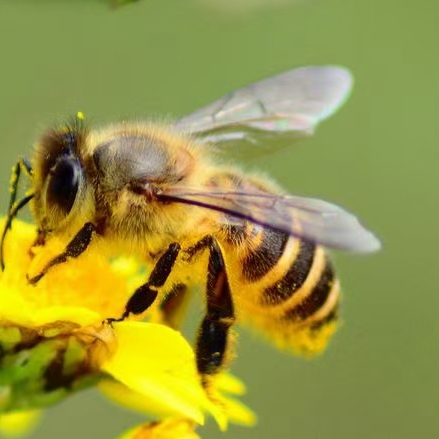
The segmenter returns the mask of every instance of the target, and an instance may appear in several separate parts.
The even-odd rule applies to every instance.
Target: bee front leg
[[[218,373],[224,364],[228,350],[229,335],[230,329],[234,322],[235,318],[232,296],[227,276],[224,260],[219,246],[213,237],[207,236],[192,248],[188,252],[190,256],[195,252],[204,247],[209,248],[208,273],[206,287],[206,314],[200,326],[196,347],[197,368],[202,378],[202,384],[206,386],[208,382],[207,377]]]
[[[147,282],[136,289],[136,290],[129,299],[125,307],[125,310],[119,319],[110,318],[106,320],[109,323],[123,320],[131,314],[137,315],[141,314],[149,308],[155,300],[158,294],[158,289],[164,285],[170,274],[180,251],[180,244],[176,243],[172,243],[164,253],[160,257],[156,263],[151,273]]]
[[[70,258],[75,258],[81,255],[88,247],[91,241],[93,235],[96,231],[96,226],[88,221],[84,225],[69,243],[66,248],[65,251],[53,258],[44,268],[39,274],[33,277],[28,279],[29,283],[36,284],[47,272],[50,268],[56,265],[66,262]]]

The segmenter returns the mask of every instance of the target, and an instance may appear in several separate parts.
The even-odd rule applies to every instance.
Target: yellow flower
[[[35,235],[34,226],[15,220],[12,229],[8,234],[5,247],[5,271],[0,274],[0,416],[0,434],[18,433],[13,420],[26,415],[37,409],[54,403],[78,390],[97,384],[108,397],[131,408],[154,416],[164,422],[141,425],[127,433],[124,438],[196,438],[194,428],[204,422],[205,414],[210,414],[216,419],[221,429],[226,429],[228,421],[251,425],[256,421],[253,413],[242,404],[224,395],[225,393],[240,394],[243,390],[242,384],[232,377],[220,375],[214,380],[208,396],[202,387],[196,370],[193,350],[180,333],[163,325],[134,319],[107,324],[105,319],[120,316],[131,293],[145,278],[143,267],[133,260],[121,259],[109,261],[96,249],[91,248],[80,257],[54,267],[35,286],[28,283],[26,276],[38,273],[52,257],[61,252],[67,244],[53,238],[43,247],[35,247],[30,251]]]

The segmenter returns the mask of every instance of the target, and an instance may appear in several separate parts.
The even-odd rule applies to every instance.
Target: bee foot
[[[108,318],[103,321],[103,324],[106,325],[112,326],[114,324],[112,323],[124,321],[128,316],[128,313],[124,313],[120,318]]]
[[[29,277],[29,276],[27,273],[26,276],[27,280],[29,284],[34,285],[36,285],[44,275],[44,273],[41,273],[33,277]]]

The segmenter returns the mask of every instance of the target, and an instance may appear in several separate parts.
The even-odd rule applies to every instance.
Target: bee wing
[[[328,247],[357,252],[372,252],[380,249],[381,245],[379,241],[372,232],[363,227],[356,217],[339,206],[317,199],[288,195],[277,195],[261,192],[199,191],[193,191],[174,187],[159,195],[159,199],[189,204],[226,213],[225,222],[233,224],[231,217],[240,218]]]
[[[243,146],[261,146],[267,148],[279,148],[278,141],[288,144],[295,138],[311,135],[318,124],[333,114],[347,98],[351,89],[353,80],[348,70],[334,66],[316,66],[299,68],[255,83],[233,92],[176,122],[176,127],[199,135],[221,147],[226,146],[237,149]],[[277,142],[270,142],[274,137]]]

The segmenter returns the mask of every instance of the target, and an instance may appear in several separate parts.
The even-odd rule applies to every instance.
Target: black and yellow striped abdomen
[[[248,322],[262,331],[280,347],[303,353],[316,353],[321,351],[325,346],[329,337],[334,331],[338,315],[339,295],[339,285],[332,265],[323,248],[310,242],[304,241],[283,233],[246,222],[228,231],[226,255],[229,255],[229,276],[233,278],[232,287],[234,299],[239,320]]]

